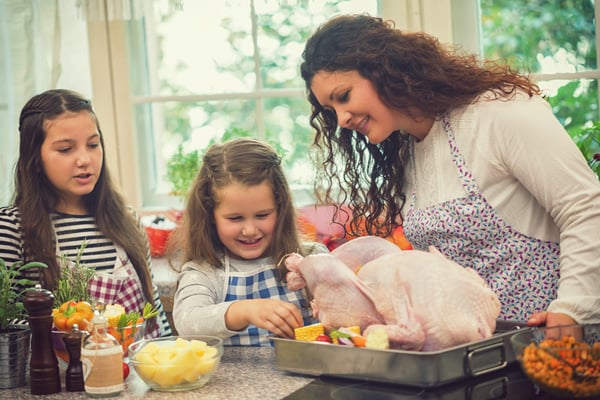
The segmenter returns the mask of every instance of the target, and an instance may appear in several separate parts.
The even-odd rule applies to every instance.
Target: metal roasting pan
[[[528,328],[522,323],[498,320],[496,330],[492,337],[438,351],[422,352],[395,350],[383,350],[352,347],[319,342],[309,342],[273,337],[273,341],[277,368],[284,371],[313,376],[327,376],[428,388],[435,387],[501,370],[517,360],[510,343],[510,337],[514,334]]]

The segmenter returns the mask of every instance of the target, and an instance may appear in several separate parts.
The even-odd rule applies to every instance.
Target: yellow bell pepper
[[[80,301],[70,300],[62,304],[59,308],[53,309],[53,321],[56,328],[62,331],[70,332],[74,324],[77,324],[80,330],[86,330],[88,323],[93,319],[93,310],[91,304],[85,301]]]

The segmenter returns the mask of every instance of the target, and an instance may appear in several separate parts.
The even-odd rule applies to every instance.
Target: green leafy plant
[[[194,150],[186,152],[183,147],[183,145],[179,145],[177,150],[167,162],[167,178],[171,185],[172,189],[171,194],[182,198],[186,197],[192,182],[198,171],[200,164],[200,153],[198,150]]]
[[[599,179],[600,179],[600,122],[596,121],[592,126],[578,130],[574,130],[570,133],[577,146],[586,159],[589,165]]]
[[[6,331],[13,322],[25,318],[25,308],[22,302],[22,297],[29,288],[36,283],[31,280],[22,277],[22,273],[28,269],[37,268],[47,268],[46,264],[39,262],[34,262],[24,263],[20,261],[9,265],[0,257],[0,330]]]
[[[236,127],[227,129],[219,138],[212,138],[207,145],[201,150],[184,151],[183,145],[179,145],[177,150],[167,162],[167,173],[166,178],[170,183],[172,188],[171,195],[178,196],[185,199],[196,175],[201,165],[203,155],[209,147],[217,143],[222,143],[235,138],[246,137],[251,137],[250,131]],[[277,153],[283,157],[286,154],[284,148],[275,140],[269,140],[265,140],[274,148]]]

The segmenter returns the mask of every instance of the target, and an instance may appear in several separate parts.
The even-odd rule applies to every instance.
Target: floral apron
[[[231,301],[248,299],[269,298],[277,299],[292,303],[299,307],[302,312],[304,323],[307,324],[312,323],[312,314],[302,293],[302,290],[294,291],[288,290],[286,284],[278,280],[276,274],[276,269],[268,264],[264,264],[252,271],[248,272],[231,272],[228,254],[224,258],[225,275],[223,292],[226,293],[225,301]],[[259,346],[272,346],[272,341],[268,338],[272,334],[267,330],[250,325],[247,329],[235,335],[224,339],[224,344],[234,346],[244,345]]]
[[[103,271],[97,272],[88,284],[88,291],[94,302],[100,302],[106,305],[111,304],[120,304],[128,313],[133,311],[142,312],[146,303],[141,282],[132,264],[129,260],[124,250],[121,246],[114,244],[117,253],[114,268],[111,273]],[[158,323],[151,323],[146,325],[145,337],[156,337],[160,336],[160,327]],[[59,248],[57,242],[57,254],[60,258]],[[69,260],[68,265],[70,268],[74,263]]]
[[[498,296],[501,303],[500,319],[526,321],[532,313],[546,310],[552,300],[556,298],[559,275],[560,246],[557,242],[545,241],[526,236],[507,224],[495,211],[484,197],[458,149],[448,116],[444,115],[442,121],[444,129],[447,135],[452,157],[467,196],[455,199],[421,209],[416,209],[416,185],[411,197],[411,203],[404,220],[404,232],[407,238],[415,247],[424,248],[433,245],[448,257],[463,266],[472,268],[483,277]],[[415,166],[414,152],[411,146],[412,161]]]

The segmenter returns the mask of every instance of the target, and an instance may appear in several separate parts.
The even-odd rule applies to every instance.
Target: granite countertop
[[[132,370],[130,375],[125,382],[126,389],[116,398],[123,399],[162,399],[166,398],[183,400],[192,399],[210,400],[215,399],[276,400],[283,399],[294,392],[310,383],[313,378],[285,373],[277,369],[275,359],[275,350],[271,347],[225,347],[223,358],[217,372],[210,381],[204,387],[191,391],[173,392],[169,393],[152,391]],[[28,386],[7,390],[0,390],[0,399],[35,399],[39,400],[90,399],[84,392],[66,392],[64,385],[64,371],[62,375],[63,392],[44,396],[32,395]]]

